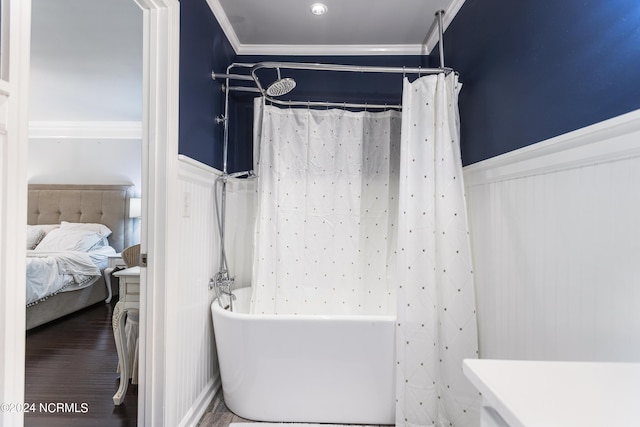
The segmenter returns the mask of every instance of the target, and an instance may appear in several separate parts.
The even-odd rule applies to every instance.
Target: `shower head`
[[[284,95],[288,93],[296,87],[296,81],[292,78],[281,78],[280,73],[280,69],[277,67],[278,79],[266,88],[266,94],[270,96],[277,97]]]

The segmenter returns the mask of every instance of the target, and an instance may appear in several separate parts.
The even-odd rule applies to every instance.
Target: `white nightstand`
[[[112,322],[120,370],[120,384],[118,389],[113,397],[114,405],[120,405],[124,399],[127,390],[129,379],[133,379],[136,384],[137,382],[138,350],[137,340],[138,334],[138,325],[140,297],[140,267],[137,266],[116,272],[114,275],[119,278],[119,300],[114,309]],[[135,339],[131,340],[125,330],[125,322],[129,317],[135,324],[134,329],[130,332],[134,334]],[[132,342],[134,348],[130,349],[129,342]],[[129,353],[133,350],[132,354]]]
[[[108,256],[108,265],[103,272],[108,295],[107,300],[106,298],[105,303],[110,303],[112,298],[111,275],[115,268],[127,268],[122,258],[120,253],[115,254]]]

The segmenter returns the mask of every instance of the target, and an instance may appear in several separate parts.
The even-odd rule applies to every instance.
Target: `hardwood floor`
[[[111,316],[115,301],[108,305],[100,303],[74,314],[27,332],[26,353],[25,402],[35,411],[25,414],[25,427],[81,426],[86,427],[122,427],[137,426],[137,385],[129,385],[125,401],[119,406],[114,406],[112,398],[119,385],[119,375],[116,371],[117,357],[111,322]]]

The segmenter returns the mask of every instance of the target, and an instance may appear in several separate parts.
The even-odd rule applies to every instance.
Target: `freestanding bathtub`
[[[251,288],[235,289],[234,312],[222,309],[216,299],[211,306],[225,403],[236,415],[255,421],[368,424],[395,424],[395,318],[391,316],[323,316],[263,315],[249,314]]]

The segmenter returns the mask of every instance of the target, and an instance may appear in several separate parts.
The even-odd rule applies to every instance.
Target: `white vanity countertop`
[[[617,427],[640,426],[640,363],[562,362],[494,360],[473,360],[469,359],[464,361],[463,368],[465,374],[474,386],[482,393],[484,406],[489,406],[497,411],[510,427],[596,427],[613,426]]]

